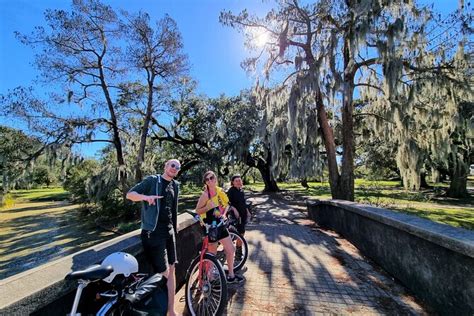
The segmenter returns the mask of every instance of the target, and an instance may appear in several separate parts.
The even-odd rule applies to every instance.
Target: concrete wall
[[[108,255],[117,251],[123,251],[134,255],[139,262],[140,271],[148,272],[150,267],[146,263],[143,256],[140,238],[140,230],[137,230],[63,258],[13,276],[4,280],[0,281],[0,315],[65,315],[70,312],[77,283],[72,281],[65,281],[64,278],[70,271],[84,268],[95,263],[99,263]],[[177,287],[184,285],[186,271],[191,261],[197,254],[200,249],[202,233],[199,224],[195,223],[190,214],[183,214],[178,217],[177,254],[179,262],[176,267]],[[81,302],[90,302],[88,308],[92,308],[91,302],[93,301],[94,285],[92,284],[87,287]],[[85,306],[81,303],[80,310]]]
[[[356,246],[365,255],[370,258],[399,280],[420,298],[424,300],[440,314],[449,315],[474,315],[474,232],[437,223],[417,217],[352,202],[332,200],[328,201],[315,201],[307,201],[309,216],[321,226],[337,231]]]

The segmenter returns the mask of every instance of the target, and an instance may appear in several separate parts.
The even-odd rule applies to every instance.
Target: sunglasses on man
[[[181,166],[177,164],[173,163],[172,164],[171,162],[170,167],[175,169],[176,170],[180,170]]]

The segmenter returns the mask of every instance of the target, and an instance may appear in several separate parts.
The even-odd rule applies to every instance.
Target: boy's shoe
[[[234,275],[234,277],[233,278],[227,277],[227,283],[230,284],[240,283],[244,281],[243,277],[242,277],[238,275]]]

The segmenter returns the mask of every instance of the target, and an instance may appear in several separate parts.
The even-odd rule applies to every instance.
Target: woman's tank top
[[[214,221],[218,221],[225,209],[229,205],[229,200],[225,192],[220,187],[216,187],[216,195],[212,197],[209,197],[209,199],[206,203],[207,206],[213,205],[214,207],[208,210],[207,212],[200,215],[205,223],[210,224]]]

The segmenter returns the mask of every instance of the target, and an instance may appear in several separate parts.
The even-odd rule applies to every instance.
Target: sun
[[[253,30],[253,40],[254,44],[258,47],[263,47],[268,43],[269,37],[268,33],[266,30],[259,28]]]

